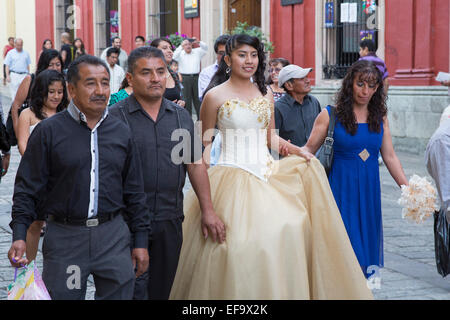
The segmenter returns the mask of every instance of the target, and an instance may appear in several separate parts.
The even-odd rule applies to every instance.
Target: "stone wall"
[[[446,87],[436,86],[411,87],[409,86],[391,86],[389,90],[388,101],[388,117],[391,134],[395,149],[401,151],[405,151],[417,154],[423,154],[429,139],[432,135],[439,125],[440,118],[443,111],[450,103],[449,98],[449,92]],[[320,101],[322,108],[329,104],[334,104],[335,95],[339,87],[333,87],[315,87],[311,93]]]

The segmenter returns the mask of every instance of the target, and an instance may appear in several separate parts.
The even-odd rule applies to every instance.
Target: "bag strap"
[[[31,78],[29,87],[28,92],[26,98],[21,106],[20,106],[18,111],[20,116],[21,111],[22,111],[27,107],[29,107],[30,102],[31,98],[31,94],[35,79],[35,75],[33,72],[30,76]]]
[[[336,108],[332,106],[329,106],[330,112],[330,118],[329,123],[327,136],[326,140],[328,140],[329,141],[332,146],[334,142],[334,137],[333,139],[335,126],[336,118]]]
[[[35,78],[35,74],[34,73],[30,75],[31,77],[31,79],[29,89],[27,94],[26,101],[30,100],[31,96],[32,86],[33,88]]]

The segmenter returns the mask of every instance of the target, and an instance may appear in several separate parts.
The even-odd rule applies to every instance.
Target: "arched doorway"
[[[251,26],[256,26],[261,27],[261,0],[228,0],[228,30],[232,30],[236,26],[238,21],[241,22],[247,22]]]

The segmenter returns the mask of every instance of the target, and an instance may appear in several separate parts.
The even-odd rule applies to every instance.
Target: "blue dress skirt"
[[[370,276],[377,267],[383,267],[384,263],[383,252],[383,240],[381,206],[380,176],[379,172],[378,155],[381,147],[383,135],[383,126],[380,133],[370,131],[367,123],[358,124],[357,133],[353,136],[347,132],[342,124],[336,118],[336,123],[334,135],[334,156],[329,178],[330,185],[353,248],[366,277]],[[326,108],[330,113],[330,106]]]

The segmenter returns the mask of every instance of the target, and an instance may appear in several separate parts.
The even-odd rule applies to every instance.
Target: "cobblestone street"
[[[401,193],[395,182],[390,176],[385,166],[380,166],[382,198],[384,241],[385,267],[380,270],[381,284],[378,289],[373,289],[374,297],[379,300],[406,299],[416,300],[421,299],[434,299],[439,300],[450,299],[450,280],[442,278],[437,272],[435,264],[433,229],[433,221],[430,217],[422,226],[410,223],[402,219],[400,206],[396,203]],[[6,288],[13,280],[14,270],[10,265],[6,256],[11,244],[11,231],[9,227],[11,209],[13,186],[15,175],[20,159],[17,147],[13,147],[10,166],[7,174],[2,180],[0,186],[0,299],[6,299],[7,295]],[[423,155],[417,155],[404,152],[397,152],[401,161],[408,179],[414,174],[421,176],[427,176],[431,180],[426,171]],[[6,95],[6,89],[0,85],[0,96],[5,116],[11,102]],[[90,281],[87,295],[87,299],[93,299],[94,291],[93,282]],[[37,260],[40,270],[42,270],[42,255],[39,251]]]

